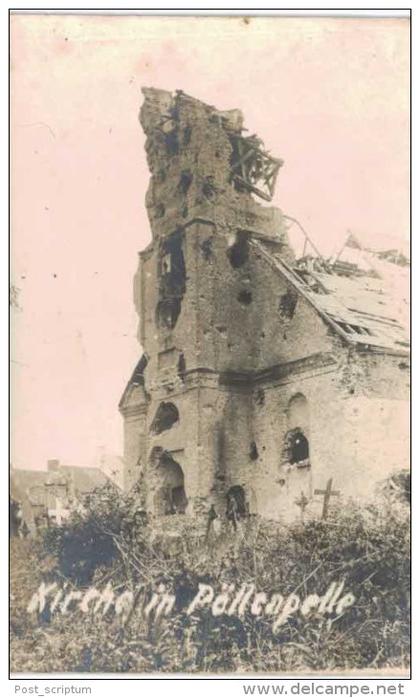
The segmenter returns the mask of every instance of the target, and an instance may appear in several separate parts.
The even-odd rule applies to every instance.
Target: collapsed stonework
[[[180,514],[197,516],[207,514],[212,503],[219,514],[224,515],[229,494],[236,499],[238,510],[282,521],[299,515],[298,501],[302,496],[315,502],[314,491],[332,477],[336,488],[345,496],[362,497],[393,470],[408,466],[408,346],[400,317],[396,318],[379,273],[308,257],[296,261],[287,237],[287,219],[278,208],[260,204],[255,197],[270,201],[282,162],[265,152],[260,138],[244,135],[242,114],[237,110],[222,112],[179,91],[175,95],[161,90],[143,89],[145,98],[140,115],[151,178],[146,200],[153,240],[141,254],[134,284],[134,301],[139,317],[139,340],[144,352],[129,381],[119,404],[124,420],[125,488],[136,486],[143,506],[157,516]]]

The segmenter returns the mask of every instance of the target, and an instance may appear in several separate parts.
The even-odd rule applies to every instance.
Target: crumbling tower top
[[[272,198],[278,173],[283,162],[265,151],[261,140],[255,135],[244,135],[243,118],[240,110],[220,111],[180,91],[174,94],[152,88],[143,88],[145,98],[140,114],[140,121],[147,137],[146,149],[149,168],[152,175],[146,201],[153,236],[164,235],[197,219],[206,220],[225,227],[243,228],[279,240],[285,236],[279,209],[259,205],[252,195],[269,202]]]

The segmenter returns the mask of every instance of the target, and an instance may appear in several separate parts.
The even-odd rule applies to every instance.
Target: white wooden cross
[[[68,518],[69,514],[69,510],[63,507],[62,508],[61,500],[59,500],[56,496],[55,501],[55,509],[49,509],[48,514],[49,518],[54,516],[56,525],[61,526],[64,519]]]

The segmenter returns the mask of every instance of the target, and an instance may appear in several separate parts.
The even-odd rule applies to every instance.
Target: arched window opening
[[[159,406],[151,426],[151,432],[155,434],[159,434],[172,428],[179,420],[179,413],[177,407],[173,403],[167,402],[162,402]]]
[[[163,240],[160,245],[158,263],[159,295],[159,300],[156,310],[156,322],[159,327],[163,329],[172,330],[175,326],[181,311],[181,307],[186,288],[186,273],[185,264],[182,246],[183,242],[182,232],[177,231]]]
[[[297,393],[290,398],[286,411],[287,431],[285,438],[284,445],[284,458],[286,462],[302,467],[310,467],[309,426],[309,410],[307,400],[303,394]]]
[[[306,433],[309,428],[309,411],[307,399],[305,397],[302,393],[296,393],[289,401],[286,412],[288,428],[288,430],[299,427]]]
[[[296,428],[286,433],[285,453],[287,461],[291,464],[301,464],[305,466],[309,464],[309,441],[301,429]]]
[[[259,454],[257,446],[255,441],[252,441],[250,445],[250,449],[249,456],[252,461],[254,461],[258,460]]]
[[[291,456],[290,461],[292,464],[301,462],[309,458],[309,444],[307,439],[302,432],[297,431],[292,437],[290,454]]]
[[[168,298],[158,302],[156,310],[156,324],[161,328],[172,330],[175,326],[181,310],[181,300],[178,298]]]

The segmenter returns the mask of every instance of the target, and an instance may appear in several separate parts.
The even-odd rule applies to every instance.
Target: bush
[[[119,554],[117,540],[125,528],[130,529],[133,501],[114,490],[106,486],[97,490],[85,500],[81,512],[75,514],[62,527],[54,527],[46,529],[42,539],[43,551],[48,555],[52,555],[56,558],[60,574],[65,578],[78,585],[85,586],[91,582],[95,574],[96,570],[109,568],[118,558]]]
[[[350,503],[342,510],[332,512],[328,521],[313,520],[286,527],[250,516],[239,535],[227,530],[218,540],[207,544],[197,523],[184,516],[175,516],[147,524],[132,499],[96,493],[83,515],[78,515],[61,528],[49,530],[27,566],[44,565],[43,574],[33,579],[32,593],[45,573],[47,559],[49,580],[54,576],[83,587],[110,581],[114,587],[134,588],[141,583],[149,592],[162,582],[177,591],[177,607],[172,615],[151,623],[138,613],[125,624],[109,613],[90,622],[82,613],[35,620],[23,611],[28,601],[28,588],[31,572],[27,568],[24,594],[19,575],[12,583],[15,593],[12,617],[12,663],[15,671],[164,672],[271,672],[351,670],[407,667],[409,662],[409,509],[404,499],[382,492],[376,503],[364,508]],[[219,589],[223,583],[233,584],[254,583],[259,591],[288,593],[324,593],[332,581],[345,580],[346,590],[353,592],[357,601],[339,618],[293,615],[277,635],[272,633],[270,618],[213,616],[208,609],[189,616],[175,612],[192,600],[201,581]],[[170,524],[172,536],[161,529]],[[16,549],[12,557],[22,554]],[[26,568],[26,559],[19,565]]]

